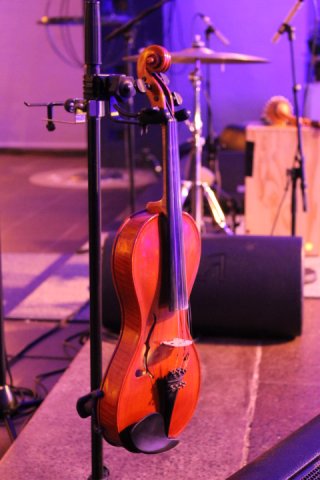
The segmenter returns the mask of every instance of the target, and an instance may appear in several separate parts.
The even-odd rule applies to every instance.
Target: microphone
[[[272,38],[272,43],[276,43],[279,39],[281,35],[285,32],[285,28],[288,23],[289,25],[289,23],[301,6],[302,6],[303,0],[297,0],[280,26],[277,31]]]
[[[197,13],[200,17],[208,27],[208,29],[210,33],[214,33],[217,37],[223,44],[228,45],[230,44],[230,42],[220,31],[215,28],[214,27],[210,18],[210,17],[205,15],[201,13]]]

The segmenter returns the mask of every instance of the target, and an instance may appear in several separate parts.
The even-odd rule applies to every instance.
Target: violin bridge
[[[171,340],[166,340],[161,342],[161,345],[164,345],[170,347],[184,347],[189,346],[193,344],[193,340],[189,339],[185,339],[176,337]]]

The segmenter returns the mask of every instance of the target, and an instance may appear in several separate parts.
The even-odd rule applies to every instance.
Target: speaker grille
[[[292,480],[319,480],[320,478],[320,461],[317,459],[307,466],[303,468],[303,471],[301,471],[289,478]]]

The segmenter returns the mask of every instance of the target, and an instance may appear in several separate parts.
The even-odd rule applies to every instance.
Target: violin
[[[200,385],[200,364],[195,345],[190,332],[190,317],[189,298],[199,265],[201,247],[200,234],[192,216],[182,211],[180,169],[177,127],[179,112],[175,112],[175,96],[168,88],[163,73],[170,67],[171,55],[161,46],[153,45],[145,49],[139,56],[137,65],[138,77],[143,79],[147,89],[146,94],[152,106],[150,116],[155,116],[161,124],[162,134],[163,176],[163,191],[161,200],[147,203],[145,210],[134,214],[125,220],[115,238],[112,255],[112,274],[122,312],[121,329],[118,342],[102,382],[103,397],[97,401],[97,420],[106,441],[115,446],[121,446],[132,452],[157,453],[171,449],[179,443],[178,437],[190,421],[198,401]]]

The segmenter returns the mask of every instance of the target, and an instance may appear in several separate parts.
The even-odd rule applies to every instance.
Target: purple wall
[[[210,17],[214,26],[222,32],[230,41],[230,46],[223,45],[215,36],[211,37],[211,48],[222,52],[227,51],[247,54],[267,58],[270,63],[264,64],[227,65],[224,72],[217,64],[210,67],[212,95],[211,102],[213,110],[213,120],[214,128],[218,133],[226,125],[232,123],[241,124],[259,120],[265,102],[273,95],[283,95],[292,100],[292,86],[288,37],[284,34],[278,43],[271,43],[271,38],[295,3],[295,0],[234,0],[214,1],[176,0],[174,7],[166,6],[167,23],[171,7],[175,10],[171,38],[168,34],[168,43],[174,51],[190,47],[195,34],[201,34],[203,38],[206,26],[196,13],[200,12]],[[308,60],[306,40],[308,33],[307,26],[311,4],[304,3],[297,13],[292,22],[296,29],[296,39],[294,43],[298,82],[304,84],[306,65]],[[170,74],[173,87],[183,95],[185,105],[192,109],[192,89],[187,77],[192,69],[191,65],[174,65]],[[188,133],[185,128],[181,128],[181,135],[187,137]]]
[[[52,133],[47,132],[43,119],[47,116],[44,109],[29,109],[22,104],[26,100],[32,102],[62,101],[73,96],[82,96],[82,66],[73,67],[63,62],[52,50],[49,45],[44,27],[36,24],[38,20],[44,15],[47,2],[43,1],[29,1],[15,0],[1,5],[1,28],[0,41],[1,63],[0,89],[1,93],[0,138],[0,147],[35,148],[74,148],[85,146],[84,135],[85,130],[83,125],[57,125],[56,131]],[[81,27],[77,26],[70,30],[79,55],[82,59],[83,44]],[[61,31],[56,27],[51,27],[51,31],[57,45],[62,49],[62,42]],[[71,14],[81,12],[81,1],[73,0],[71,4]],[[72,116],[65,114],[60,108],[56,113],[57,118],[69,121],[73,120]],[[58,15],[60,2],[51,2],[54,7],[51,14]]]
[[[272,95],[281,94],[291,98],[291,83],[289,49],[286,36],[282,37],[279,43],[273,45],[269,40],[294,3],[292,0],[233,0],[215,1],[175,0],[175,4],[171,35],[165,43],[168,47],[177,50],[191,46],[194,33],[203,34],[205,27],[200,18],[193,19],[196,13],[201,12],[211,17],[213,24],[230,39],[231,47],[225,47],[214,36],[211,41],[212,48],[218,51],[231,51],[265,57],[271,61],[266,65],[229,65],[223,73],[218,65],[211,66],[212,92],[212,102],[215,130],[220,131],[227,123],[239,123],[258,120],[264,104]],[[85,146],[85,126],[69,126],[57,125],[56,132],[49,134],[44,127],[45,111],[27,109],[23,104],[24,100],[34,101],[65,100],[68,96],[82,96],[82,68],[66,65],[50,48],[44,27],[37,25],[37,21],[44,15],[47,2],[15,0],[4,4],[1,10],[1,82],[0,147],[72,148]],[[308,11],[312,8],[312,2],[305,3],[292,22],[297,28],[295,46],[298,80],[303,83],[307,60],[306,44]],[[187,75],[192,69],[190,65],[173,66],[169,74],[173,87],[183,95],[185,106],[192,109],[192,91]],[[83,49],[82,28],[78,26],[69,29],[78,55],[81,59]],[[82,0],[71,0],[69,14],[81,14]],[[62,47],[62,31],[57,27],[50,27],[58,46]],[[71,121],[73,117],[58,110],[56,117]],[[59,2],[53,2],[51,15],[59,15]],[[165,22],[167,35],[169,27],[168,13],[171,7],[167,3]],[[186,127],[182,126],[182,137],[189,135]]]

